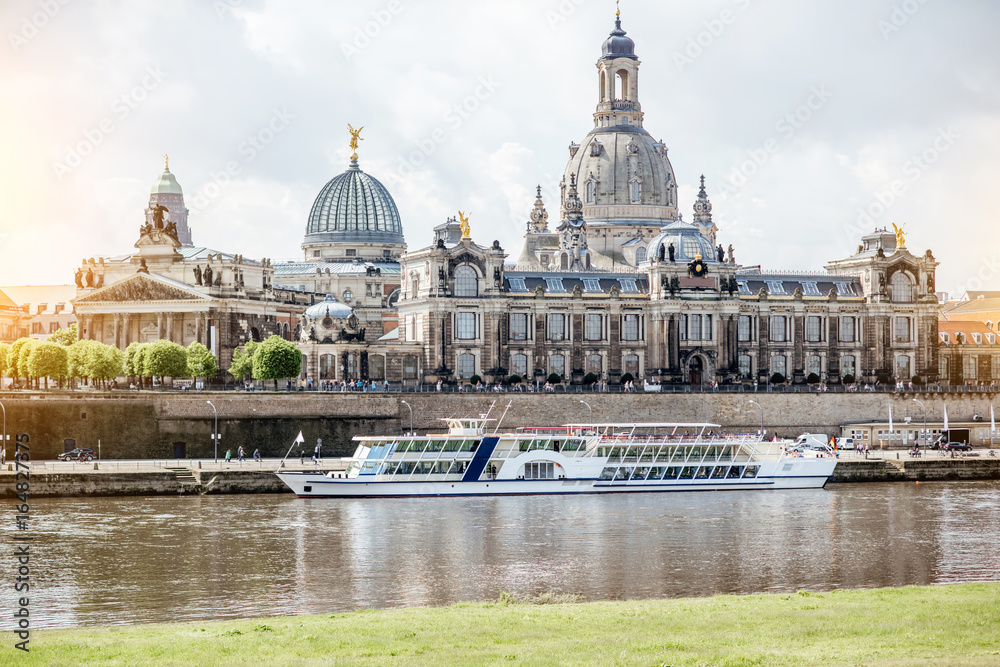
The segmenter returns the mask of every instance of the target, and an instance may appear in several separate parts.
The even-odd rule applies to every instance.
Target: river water
[[[672,597],[1000,580],[1000,484],[993,482],[838,484],[822,490],[702,492],[659,494],[422,499],[305,500],[283,495],[58,499],[32,502],[32,627],[87,626],[332,612],[493,599],[499,592],[576,594],[587,600]],[[14,609],[13,570],[5,567],[11,582],[0,584],[3,609]]]

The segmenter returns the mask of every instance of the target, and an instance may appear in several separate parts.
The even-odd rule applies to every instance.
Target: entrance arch
[[[689,362],[689,379],[691,387],[701,387],[703,378],[704,368],[704,364],[700,356],[693,356]]]

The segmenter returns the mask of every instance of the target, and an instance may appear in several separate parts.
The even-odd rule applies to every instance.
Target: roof
[[[399,340],[399,327],[393,329],[379,338],[378,341],[392,341]]]
[[[609,294],[613,287],[617,287],[620,294],[624,296],[633,295],[637,296],[649,294],[648,280],[646,274],[623,274],[599,273],[506,271],[505,276],[504,291],[515,294],[532,294],[540,285],[549,295],[566,294],[571,295],[578,285],[584,295]]]
[[[986,324],[978,321],[949,321],[938,319],[938,330],[939,340],[942,345],[995,345],[997,341],[995,332],[990,329]]]
[[[947,312],[948,316],[966,313],[982,313],[1000,311],[1000,298],[985,298],[969,301],[959,302],[952,307],[947,308]]]
[[[363,243],[368,242],[398,244],[405,244],[398,210],[390,193],[378,180],[362,171],[355,159],[348,169],[332,179],[323,187],[315,200],[309,216],[304,243]]]
[[[14,310],[19,310],[18,305],[4,292],[4,288],[0,288],[0,308]]]
[[[362,260],[352,262],[295,261],[276,261],[272,264],[275,276],[294,276],[315,274],[317,269],[324,273],[329,270],[331,274],[344,275],[366,275],[369,267],[380,269],[381,275],[400,275],[400,264],[396,262],[374,262]]]
[[[182,195],[183,191],[173,174],[166,167],[164,172],[160,175],[152,187],[151,192],[152,195],[161,194],[177,194]]]
[[[31,306],[31,311],[34,312],[38,304],[47,304],[47,312],[54,312],[55,304],[65,304],[68,311],[72,309],[71,300],[76,297],[76,286],[66,285],[12,286],[0,288],[0,306],[5,306],[4,295],[17,307],[27,304]]]
[[[785,273],[763,273],[755,271],[751,273],[747,272],[737,272],[736,276],[740,296],[749,297],[759,295],[761,288],[766,288],[769,298],[793,297],[796,289],[801,289],[804,298],[827,298],[832,289],[839,298],[862,298],[864,294],[860,279],[854,275]]]

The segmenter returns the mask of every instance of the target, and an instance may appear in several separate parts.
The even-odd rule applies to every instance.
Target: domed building
[[[157,207],[161,206],[165,208],[165,218],[176,225],[177,237],[183,247],[193,246],[191,231],[188,224],[188,210],[184,204],[183,190],[169,169],[169,158],[165,156],[165,169],[152,186],[149,204],[146,213],[146,222],[150,224],[154,223]]]

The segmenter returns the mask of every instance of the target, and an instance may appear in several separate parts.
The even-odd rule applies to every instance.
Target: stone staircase
[[[167,468],[166,470],[174,473],[182,491],[186,490],[187,487],[197,486],[201,484],[200,480],[194,471],[188,468]]]

